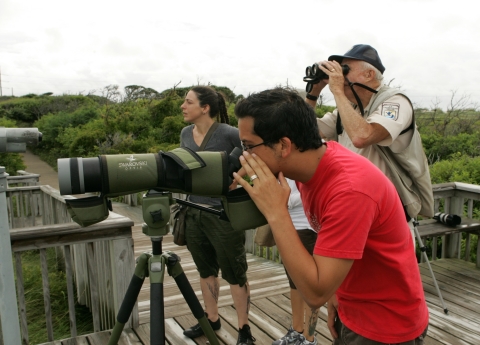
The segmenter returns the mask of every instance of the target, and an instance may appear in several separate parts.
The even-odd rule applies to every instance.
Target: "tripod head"
[[[158,237],[166,235],[169,233],[170,205],[174,205],[174,201],[170,192],[163,191],[159,191],[152,189],[147,192],[143,197],[142,209],[144,222],[145,222],[142,226],[142,232],[148,236],[153,237]]]
[[[142,227],[142,232],[148,236],[153,237],[158,237],[168,235],[170,226],[169,222],[170,214],[170,206],[176,203],[195,208],[218,216],[221,220],[230,221],[224,209],[218,210],[193,203],[189,201],[173,198],[171,193],[166,191],[151,189],[143,196],[142,211],[143,218],[145,222]]]

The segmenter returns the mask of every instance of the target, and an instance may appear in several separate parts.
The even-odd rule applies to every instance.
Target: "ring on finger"
[[[259,177],[255,174],[251,176],[250,179],[252,182]]]

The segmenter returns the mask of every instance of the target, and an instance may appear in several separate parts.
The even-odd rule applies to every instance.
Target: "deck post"
[[[445,236],[445,258],[460,258],[461,248],[461,239],[462,233],[457,233]],[[446,213],[458,215],[463,218],[463,201],[464,201],[462,197],[451,197],[450,204],[448,210],[449,211],[445,210]]]
[[[9,229],[6,197],[7,181],[8,174],[5,171],[5,167],[0,166],[0,318],[3,341],[4,345],[20,345],[21,343],[19,320],[15,287],[15,282],[13,269],[12,254]]]

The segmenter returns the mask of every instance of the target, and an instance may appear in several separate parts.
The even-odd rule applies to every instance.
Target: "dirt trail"
[[[24,164],[26,165],[26,171],[32,173],[40,175],[40,185],[48,185],[58,190],[59,189],[58,180],[58,175],[56,171],[49,165],[31,152],[27,150],[27,152],[21,154],[23,157]]]

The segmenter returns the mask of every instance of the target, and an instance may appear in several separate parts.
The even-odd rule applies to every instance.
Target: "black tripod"
[[[143,198],[142,210],[145,223],[142,227],[142,232],[151,237],[152,245],[152,253],[143,253],[137,260],[136,268],[117,316],[117,321],[113,329],[108,345],[116,345],[120,337],[124,327],[132,312],[145,278],[150,277],[150,337],[152,345],[165,345],[165,324],[163,286],[165,267],[169,275],[173,277],[184,298],[193,314],[197,319],[211,345],[219,345],[219,341],[208,320],[203,309],[190,284],[180,264],[180,258],[172,252],[162,252],[162,244],[163,238],[169,231],[170,205],[174,202],[169,192],[160,192],[150,189]]]

